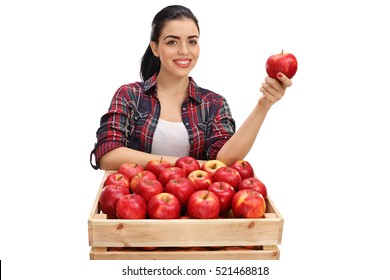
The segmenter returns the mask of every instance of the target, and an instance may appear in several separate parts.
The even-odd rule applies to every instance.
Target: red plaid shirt
[[[160,104],[156,95],[156,74],[148,80],[144,82],[137,82],[121,86],[115,94],[111,102],[108,112],[102,116],[99,129],[96,134],[97,138],[97,142],[94,149],[91,153],[91,163],[94,168],[98,168],[101,157],[108,152],[119,147],[127,147],[141,151],[151,153],[153,137],[159,119],[160,111]],[[182,105],[182,120],[188,132],[190,145],[190,150],[189,155],[200,160],[204,160],[215,159],[219,150],[235,132],[235,122],[231,115],[231,111],[224,97],[208,90],[198,87],[192,78],[190,78],[188,97]],[[96,167],[92,163],[92,155],[95,155]]]

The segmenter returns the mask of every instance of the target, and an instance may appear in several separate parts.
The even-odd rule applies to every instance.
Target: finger
[[[268,77],[265,78],[265,83],[269,86],[266,86],[269,91],[271,88],[271,87],[277,91],[284,92],[286,88],[284,86],[281,82],[275,79]]]
[[[265,91],[266,89],[266,92],[274,97],[278,100],[282,98],[284,94],[285,90],[285,89],[280,83],[275,80],[271,78],[267,78],[272,80],[270,82],[266,82],[262,84],[262,89],[263,87]]]
[[[281,98],[280,93],[274,90],[269,84],[265,83],[263,83],[261,88],[260,89],[260,90],[268,101],[272,104],[279,100]]]
[[[276,98],[268,92],[266,90],[263,94],[264,97],[270,105],[272,105],[278,101],[278,99]]]
[[[280,71],[277,75],[278,80],[283,83],[281,84],[286,88],[291,86],[292,84],[291,78],[290,80],[286,75],[285,75],[281,72]]]

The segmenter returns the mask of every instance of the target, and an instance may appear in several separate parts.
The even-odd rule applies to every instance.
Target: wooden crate
[[[145,219],[141,220],[107,219],[106,214],[100,213],[98,207],[98,202],[105,178],[113,171],[107,171],[104,175],[95,200],[88,220],[89,242],[91,248],[90,259],[279,259],[280,252],[277,245],[281,243],[283,227],[283,218],[269,197],[266,201],[266,213],[264,218],[255,219],[251,218],[247,219],[238,218],[216,219],[203,220],[199,219],[185,219],[157,220]],[[160,249],[148,251],[138,249],[146,247],[157,247]],[[242,246],[255,246],[254,249],[243,248]]]

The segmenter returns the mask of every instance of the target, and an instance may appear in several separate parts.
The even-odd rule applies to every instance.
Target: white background
[[[218,265],[268,265],[272,269],[268,279],[317,279],[367,277],[374,279],[388,279],[389,223],[389,204],[388,200],[390,144],[389,121],[389,42],[387,34],[390,22],[384,1],[252,1],[233,1],[118,1],[0,1],[0,61],[1,135],[0,256],[3,276],[7,279],[30,279],[35,278],[68,279],[76,276],[80,279],[122,279],[121,268],[140,265],[137,261],[89,261],[87,218],[103,174],[89,167],[89,153],[93,146],[101,115],[106,111],[113,94],[120,85],[139,80],[139,62],[148,43],[152,18],[162,8],[169,4],[181,3],[189,7],[198,18],[201,30],[201,58],[192,75],[199,85],[222,94],[227,98],[239,127],[258,100],[260,85],[265,76],[265,62],[269,55],[285,50],[295,54],[299,62],[299,69],[284,98],[272,108],[248,158],[258,175],[267,185],[270,195],[285,219],[280,262],[206,262],[211,268]],[[179,262],[143,262],[150,267],[176,266]],[[182,267],[205,267],[205,262],[181,262]]]

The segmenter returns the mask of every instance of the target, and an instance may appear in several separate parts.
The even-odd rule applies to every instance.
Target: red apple
[[[174,167],[169,167],[164,169],[161,171],[159,176],[158,179],[165,188],[166,185],[170,180],[180,178],[185,177],[183,169],[173,166]]]
[[[139,172],[134,176],[133,177],[130,182],[130,188],[132,193],[134,193],[136,188],[136,186],[140,179],[147,179],[145,178],[153,179],[157,179],[155,175],[150,171],[146,170],[144,170]]]
[[[99,203],[99,207],[103,213],[107,214],[107,218],[110,219],[114,219],[117,217],[116,214],[116,205],[119,198],[124,195],[129,194],[129,189],[128,187],[113,185],[107,185],[103,187],[103,188],[100,195],[98,205]]]
[[[225,167],[226,165],[225,163],[219,160],[209,160],[205,162],[202,165],[201,169],[208,172],[212,175],[214,175],[216,171],[217,170],[222,167]]]
[[[180,206],[180,202],[177,197],[169,193],[163,192],[152,197],[149,202],[147,206],[147,211],[149,219],[179,219],[181,210]]]
[[[235,169],[234,168],[225,166],[218,169],[215,173],[213,177],[213,180],[214,182],[221,181],[229,183],[236,191],[237,189],[237,188],[241,181],[241,177],[238,171]]]
[[[116,172],[108,175],[104,183],[104,186],[109,185],[114,185],[121,186],[129,188],[130,186],[130,181],[127,176],[124,175],[117,172]]]
[[[208,251],[210,250],[206,247],[201,247],[195,246],[197,247],[181,247],[184,248],[184,251]]]
[[[266,65],[266,71],[269,77],[276,79],[279,72],[281,72],[287,76],[290,79],[296,74],[298,66],[298,63],[296,58],[293,54],[289,53],[283,53],[283,49],[280,54],[271,55],[267,60]]]
[[[158,249],[160,247],[153,247],[149,246],[151,247],[139,247],[141,250],[146,251],[154,251]]]
[[[174,195],[179,199],[181,206],[182,214],[186,211],[189,198],[197,189],[193,182],[190,179],[186,178],[179,178],[177,179],[173,179],[168,182],[165,187],[165,191]]]
[[[231,203],[232,199],[235,194],[236,193],[234,189],[229,183],[225,182],[213,182],[208,188],[208,190],[212,192],[218,197],[220,204],[220,215],[224,215],[226,213],[231,210]]]
[[[243,180],[249,177],[254,177],[254,170],[250,163],[248,161],[244,160],[237,160],[230,166],[235,169],[239,172],[239,173],[241,177],[241,180]]]
[[[198,161],[194,158],[190,156],[184,156],[179,158],[178,158],[176,162],[175,161],[175,166],[182,168],[184,172],[186,177],[193,171],[196,170],[201,169],[201,167]]]
[[[147,205],[145,201],[140,195],[136,194],[128,194],[120,197],[117,202],[116,207],[116,214],[119,219],[145,219],[147,210],[146,212]]]
[[[135,189],[134,193],[138,194],[139,195],[144,199],[147,204],[153,196],[159,193],[163,193],[163,186],[157,179],[143,178],[138,181],[138,182],[135,187]]]
[[[198,190],[206,190],[213,181],[212,175],[208,172],[203,170],[194,170],[186,177],[193,182],[197,189]]]
[[[263,182],[259,180],[260,179],[254,177],[250,177],[243,180],[241,182],[238,187],[238,190],[247,189],[255,190],[256,191],[260,192],[265,199],[267,198],[267,189]]]
[[[215,219],[219,217],[220,209],[220,203],[218,197],[212,192],[208,190],[199,190],[192,194],[188,202],[188,206],[187,207],[188,211],[188,215],[190,218],[201,219]]]
[[[144,167],[141,165],[134,163],[125,163],[121,165],[118,170],[118,173],[125,175],[131,181],[132,178],[139,172],[144,170]]]
[[[232,200],[232,211],[236,219],[237,218],[260,218],[264,217],[265,212],[266,208],[266,203],[264,198],[259,192],[251,190],[243,190],[237,191]]]
[[[144,169],[150,171],[155,174],[156,178],[158,178],[161,171],[162,170],[168,167],[170,167],[172,166],[170,162],[168,161],[163,159],[163,157],[162,156],[160,160],[152,160],[147,163]]]

